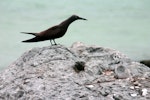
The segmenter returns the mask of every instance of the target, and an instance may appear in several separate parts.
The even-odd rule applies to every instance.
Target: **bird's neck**
[[[67,19],[61,23],[60,22],[60,26],[66,27],[67,28],[71,23],[75,21],[76,20],[72,20],[71,18],[69,18]]]

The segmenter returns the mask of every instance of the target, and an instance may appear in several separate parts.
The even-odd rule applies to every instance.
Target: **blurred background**
[[[71,24],[65,36],[61,38],[56,40],[57,43],[70,47],[74,42],[79,41],[85,43],[89,45],[95,45],[112,48],[120,51],[125,54],[133,60],[137,61],[145,59],[150,59],[150,52],[149,54],[150,48],[150,0],[90,0],[1,0],[0,3],[0,70],[8,66],[16,60],[22,54],[26,51],[34,47],[51,46],[49,41],[34,43],[27,44],[20,41],[28,39],[34,37],[31,35],[22,34],[19,32],[39,32],[44,30],[54,25],[58,24],[69,17],[73,14],[79,15],[81,17],[88,19],[88,21],[77,21]]]

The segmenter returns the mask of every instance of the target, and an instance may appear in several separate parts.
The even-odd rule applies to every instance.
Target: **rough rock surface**
[[[72,47],[68,48],[64,46],[60,45],[51,46],[39,48],[34,48],[26,52],[17,60],[7,68],[0,73],[0,100],[150,100],[150,68],[137,62],[135,62],[130,59],[123,54],[115,50],[110,49],[97,46],[87,46],[82,43],[78,42],[73,44]]]

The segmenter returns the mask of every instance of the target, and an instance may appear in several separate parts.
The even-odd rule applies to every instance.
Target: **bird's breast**
[[[65,35],[65,34],[67,30],[68,29],[61,29],[60,33],[59,31],[57,35],[56,33],[56,37],[59,38]]]

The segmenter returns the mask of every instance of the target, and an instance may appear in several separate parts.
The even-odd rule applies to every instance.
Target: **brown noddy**
[[[55,41],[56,38],[60,38],[60,37],[64,36],[64,35],[66,32],[69,25],[76,20],[88,20],[84,18],[82,18],[76,15],[73,15],[67,19],[66,20],[62,22],[58,25],[51,27],[48,29],[38,33],[23,32],[20,33],[30,34],[35,36],[35,37],[21,42],[37,42],[41,41],[50,40],[50,43],[53,45],[51,41],[52,39],[55,44],[56,45],[57,45]]]

